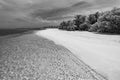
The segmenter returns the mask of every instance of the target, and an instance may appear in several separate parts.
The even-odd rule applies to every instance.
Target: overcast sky
[[[57,20],[66,19],[64,18],[69,18],[74,15],[77,14],[81,13],[86,14],[91,13],[97,10],[105,10],[109,9],[113,7],[119,7],[120,1],[120,0],[0,0],[0,27],[19,27],[28,26],[32,24],[33,25],[37,24],[39,25],[43,25],[56,24],[57,22]]]

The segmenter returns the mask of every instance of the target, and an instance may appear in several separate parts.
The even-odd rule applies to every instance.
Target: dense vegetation
[[[75,30],[84,31],[96,32],[103,33],[114,33],[119,34],[120,32],[120,8],[115,8],[110,11],[101,12],[97,12],[93,14],[87,15],[76,15],[74,19],[75,20],[64,21],[60,23],[59,28],[59,29],[73,31]]]

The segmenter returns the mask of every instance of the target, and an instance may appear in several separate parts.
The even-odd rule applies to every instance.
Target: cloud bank
[[[75,14],[86,14],[91,13],[97,10],[104,10],[111,9],[113,7],[119,7],[120,1],[118,0],[0,0],[0,28],[4,28],[19,27],[30,26],[31,24],[34,25],[42,25],[57,24],[57,21],[61,20],[66,19],[72,18]]]

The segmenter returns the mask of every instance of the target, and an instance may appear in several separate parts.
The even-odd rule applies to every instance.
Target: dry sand
[[[68,49],[76,56],[83,61],[92,68],[101,74],[105,76],[110,80],[120,80],[120,35],[110,35],[96,34],[88,32],[72,31],[64,31],[56,29],[47,29],[49,30],[44,30],[36,33],[36,34],[44,37],[49,39],[53,41],[57,44],[62,45]]]
[[[106,79],[92,69],[83,62],[77,58],[68,50],[62,46],[58,45],[57,45],[52,41],[50,41],[42,37],[32,34],[26,34],[24,35],[5,37],[2,39],[0,39],[0,80],[106,80]]]

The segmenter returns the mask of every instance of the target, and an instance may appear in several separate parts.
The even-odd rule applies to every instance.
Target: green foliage
[[[86,22],[84,23],[79,26],[79,30],[84,31],[88,31],[88,30],[91,26],[92,25]]]
[[[78,31],[80,26],[80,25],[85,22],[86,18],[86,16],[80,15],[76,15],[74,20],[75,26],[76,24]]]
[[[101,13],[97,12],[94,14],[90,14],[87,18],[87,23],[88,21],[91,25],[92,24],[96,23],[100,15],[100,14]]]
[[[97,32],[98,28],[99,30],[98,26],[98,22],[94,23],[96,24],[91,25],[91,26],[88,31],[91,32]]]
[[[99,29],[101,29],[97,31],[101,32],[114,33],[120,33],[120,9],[118,8],[119,9],[115,8],[113,10],[106,12],[98,19],[99,23]]]
[[[104,33],[109,32],[109,29],[110,23],[106,21],[102,21],[104,22],[100,22],[98,25],[98,27],[97,32]]]
[[[73,21],[68,21],[67,24],[67,30],[72,31],[74,31],[76,28],[76,26],[75,26]]]
[[[64,21],[60,23],[59,29],[66,29],[67,23]]]
[[[87,15],[89,16],[80,15],[76,15],[74,20],[72,21],[66,21],[66,22],[64,21],[60,24],[59,29],[68,30],[73,31],[73,30],[88,31],[92,32],[107,33],[120,33],[120,8],[115,8],[110,11],[103,12],[101,13],[97,12],[93,14]]]
[[[64,21],[60,24],[59,29],[67,30],[72,31],[74,31],[76,28],[76,26],[75,26],[73,21],[65,21],[67,22]]]

